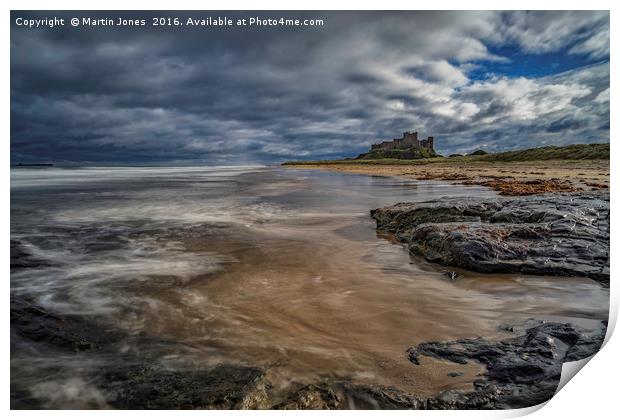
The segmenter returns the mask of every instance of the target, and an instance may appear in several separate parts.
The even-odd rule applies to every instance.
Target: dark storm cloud
[[[422,135],[435,134],[441,152],[470,151],[482,145],[490,150],[537,145],[609,140],[609,115],[608,14],[599,12],[558,13],[414,12],[409,13],[273,12],[251,13],[227,12],[165,12],[156,16],[202,17],[227,16],[233,19],[247,16],[313,18],[325,19],[325,26],[296,28],[173,28],[124,28],[112,27],[29,29],[15,25],[15,17],[37,18],[55,16],[136,17],[149,19],[155,13],[37,13],[13,12],[11,34],[11,152],[13,161],[136,162],[206,161],[213,162],[265,162],[299,158],[327,158],[358,154],[378,139],[391,138],[406,129],[418,129]],[[483,80],[472,79],[469,71],[508,59],[494,52],[501,45],[514,45],[530,54],[559,53],[581,57],[582,65],[573,71],[540,78],[514,77],[493,73]]]

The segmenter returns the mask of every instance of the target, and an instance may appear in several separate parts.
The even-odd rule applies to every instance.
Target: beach
[[[410,254],[392,233],[378,231],[368,211],[397,203],[435,201],[444,196],[495,200],[498,194],[486,187],[444,181],[272,167],[55,167],[12,169],[11,234],[11,396],[13,407],[68,408],[359,408],[454,408],[501,407],[488,387],[482,391],[474,385],[488,367],[473,359],[465,364],[420,354],[413,363],[407,350],[428,343],[482,337],[491,342],[514,338],[524,325],[536,329],[539,322],[568,323],[595,339],[608,315],[609,289],[593,279],[508,273],[482,273],[458,268],[458,280],[446,275],[455,269]],[[460,398],[444,402],[439,396],[447,392]],[[535,400],[513,402],[516,407]],[[185,389],[171,395],[169,389]]]
[[[317,169],[348,173],[381,176],[396,176],[421,180],[443,180],[468,185],[484,185],[507,195],[517,195],[548,192],[608,189],[609,185],[609,160],[557,160],[514,162],[472,161],[463,159],[459,160],[408,164],[395,162],[388,165],[378,160],[359,163],[354,160],[345,161],[290,164],[286,166],[309,169]]]

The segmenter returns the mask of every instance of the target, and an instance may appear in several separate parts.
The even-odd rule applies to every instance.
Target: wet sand
[[[375,234],[374,223],[363,217],[329,219],[322,216],[316,219],[266,222],[248,232],[238,232],[209,246],[201,237],[183,243],[192,252],[219,252],[234,256],[234,262],[221,272],[191,281],[191,291],[155,292],[152,298],[168,304],[156,311],[141,310],[139,328],[148,334],[186,344],[191,350],[174,357],[199,364],[238,363],[267,367],[269,381],[283,390],[292,383],[311,383],[330,378],[347,378],[353,382],[393,386],[416,395],[429,396],[447,389],[472,390],[472,382],[484,369],[478,364],[461,365],[425,357],[420,366],[413,365],[406,357],[406,349],[421,342],[483,336],[493,340],[509,337],[499,326],[519,324],[533,318],[575,323],[589,329],[605,318],[607,292],[589,279],[557,278],[511,275],[487,275],[459,270],[462,278],[452,283],[443,275],[449,268],[437,266],[408,255],[405,249],[392,238]],[[462,372],[463,376],[449,377],[449,372]],[[182,317],[176,312],[182,307]]]
[[[33,210],[33,195],[26,188],[13,201],[12,238],[23,242],[56,265],[19,271],[11,275],[11,293],[32,295],[39,304],[65,314],[91,314],[92,321],[127,334],[116,356],[103,360],[97,355],[68,360],[39,348],[36,353],[12,352],[12,381],[23,388],[34,390],[47,407],[106,407],[96,387],[97,365],[118,364],[124,355],[133,354],[174,368],[191,366],[196,369],[225,363],[263,368],[275,394],[294,384],[306,384],[328,379],[347,379],[354,383],[392,386],[422,397],[450,389],[471,390],[473,381],[485,370],[477,362],[464,365],[423,357],[419,366],[408,361],[406,349],[422,342],[482,336],[492,340],[510,336],[501,326],[519,324],[529,319],[562,321],[588,328],[607,318],[609,290],[588,279],[506,275],[487,275],[463,271],[455,282],[444,276],[449,269],[409,256],[405,248],[391,237],[377,234],[368,213],[370,208],[406,200],[426,200],[445,195],[494,195],[486,188],[445,183],[268,168],[219,178],[206,174],[201,184],[194,174],[166,174],[141,186],[135,176],[129,194],[124,194],[125,183],[72,187],[63,191],[57,202],[41,196],[48,206]],[[88,396],[72,394],[76,384],[91,391]],[[82,197],[81,205],[66,201],[67,195]],[[452,372],[462,372],[462,376],[448,376]],[[57,366],[64,366],[59,377]]]
[[[142,297],[159,304],[155,308],[141,308],[132,323],[117,320],[125,328],[182,344],[168,360],[205,366],[228,363],[267,367],[267,377],[276,389],[284,390],[293,383],[312,383],[330,378],[346,378],[354,383],[394,386],[418,396],[430,396],[447,389],[472,390],[472,383],[484,369],[478,364],[461,365],[425,357],[418,367],[406,358],[406,349],[421,342],[483,336],[491,340],[510,337],[500,326],[518,325],[532,318],[576,323],[586,328],[593,327],[605,316],[607,292],[589,279],[557,278],[510,275],[487,275],[459,270],[461,277],[453,283],[443,275],[448,270],[409,256],[404,248],[389,237],[377,237],[372,223],[360,218],[352,223],[337,220],[308,225],[291,223],[274,234],[268,222],[253,234],[240,234],[210,246],[196,238],[184,245],[193,251],[225,251],[236,260],[220,273],[195,279],[179,290],[141,288]],[[450,377],[449,372],[463,372],[462,376]]]

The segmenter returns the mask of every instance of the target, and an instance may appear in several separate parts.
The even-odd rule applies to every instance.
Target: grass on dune
[[[610,143],[604,144],[580,144],[565,146],[547,146],[543,147],[473,156],[439,157],[409,160],[403,159],[373,159],[361,160],[353,159],[310,161],[296,161],[284,162],[283,165],[303,165],[330,164],[356,164],[379,165],[421,165],[433,163],[445,163],[452,162],[456,163],[483,162],[522,162],[558,160],[569,161],[592,160],[610,160]]]

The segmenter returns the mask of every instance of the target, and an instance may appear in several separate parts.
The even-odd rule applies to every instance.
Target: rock
[[[456,272],[452,271],[449,271],[443,274],[449,279],[453,281],[457,279],[457,278],[461,276]]]
[[[119,346],[127,336],[123,332],[110,330],[82,316],[57,315],[23,297],[11,296],[11,333],[12,357],[22,351],[30,351],[31,346],[36,346],[39,356],[64,357],[76,352],[91,352],[89,356],[97,370],[86,375],[87,379],[106,393],[106,404],[114,408],[133,409],[244,408],[268,408],[263,379],[264,371],[256,367],[221,365],[209,370],[201,369],[197,370],[181,367],[174,370],[162,367],[154,355],[118,352]],[[30,390],[11,382],[11,403],[14,408],[50,408],[49,402],[35,398]],[[154,338],[142,336],[141,340],[155,344]]]
[[[344,381],[330,381],[307,385],[302,387],[288,395],[283,402],[277,404],[272,408],[291,410],[302,410],[306,409],[325,410],[360,409],[364,410],[373,409],[378,410],[411,409],[419,409],[424,408],[425,400],[405,393],[397,388],[377,385],[359,385]]]
[[[225,365],[218,366],[211,370],[186,371],[182,370],[173,371],[155,367],[139,365],[106,372],[104,387],[115,396],[109,401],[112,407],[122,409],[238,409],[265,408],[265,392],[261,385],[264,373],[260,368]]]
[[[221,365],[208,369],[182,365],[174,367],[168,361],[164,366],[159,355],[146,353],[118,353],[118,346],[124,339],[122,333],[110,332],[82,317],[57,315],[21,297],[11,296],[11,333],[26,338],[30,343],[48,347],[52,358],[58,355],[76,357],[73,352],[85,352],[93,361],[92,370],[83,370],[84,379],[101,391],[107,407],[123,409],[374,409],[482,409],[522,407],[546,400],[555,392],[562,362],[587,357],[599,349],[605,334],[605,324],[596,334],[585,334],[569,325],[556,323],[536,324],[532,321],[521,327],[509,328],[519,332],[517,337],[500,343],[492,343],[482,339],[467,339],[444,343],[423,343],[409,349],[407,353],[412,363],[419,364],[419,355],[440,358],[463,364],[475,361],[486,364],[487,374],[475,382],[473,391],[446,391],[430,398],[413,395],[393,387],[352,383],[348,378],[334,378],[313,384],[295,384],[285,389],[273,389],[262,368],[242,365]],[[16,408],[55,408],[54,401],[42,400],[28,388],[11,382],[11,407]],[[462,372],[450,372],[447,376],[458,377]]]
[[[120,370],[117,374],[106,375],[105,388],[114,396],[110,400],[110,405],[115,408],[128,409],[290,409],[479,409],[493,409],[501,395],[501,387],[482,381],[472,392],[446,391],[429,398],[409,394],[395,387],[355,384],[346,379],[336,379],[310,384],[294,385],[273,395],[261,369],[233,366],[221,366],[209,371],[169,371],[159,368],[137,366],[133,368]]]
[[[595,353],[591,349],[600,349],[604,341],[607,330],[607,321],[602,321],[603,327],[598,334],[590,335],[581,335],[572,346],[568,349],[565,359],[567,362],[580,360],[591,356]]]
[[[318,384],[312,384],[304,386],[297,390],[291,392],[284,401],[275,405],[274,409],[292,409],[296,410],[303,409],[338,409],[342,406],[344,399],[342,395],[331,385],[327,383],[320,383]]]
[[[432,202],[416,203],[401,203],[388,207],[372,210],[371,215],[376,221],[378,230],[394,233],[400,241],[407,243],[410,253],[423,256],[429,261],[479,272],[521,273],[543,275],[588,277],[609,286],[609,194],[604,192],[584,192],[572,194],[554,194],[513,198],[465,199],[443,198]]]
[[[39,409],[43,408],[43,402],[37,398],[27,389],[17,385],[11,383],[10,390],[10,410],[19,410],[23,409],[26,410]]]
[[[84,320],[79,320],[74,317],[62,317],[52,313],[39,306],[32,303],[26,299],[11,295],[10,306],[10,314],[11,332],[46,346],[50,346],[58,350],[75,351],[81,351],[92,350],[98,347],[99,343],[106,340],[100,328],[95,328]]]
[[[415,347],[412,347],[407,350],[408,359],[413,363],[413,364],[418,365],[420,364],[419,359],[419,355],[420,355]]]
[[[492,403],[496,397],[496,390],[492,389],[477,390],[470,393],[466,393],[455,391],[442,392],[438,396],[430,398],[423,398],[408,394],[396,388],[376,385],[360,385],[342,381],[340,382],[325,382],[305,386],[288,396],[284,402],[278,404],[273,408],[282,409],[409,409],[457,409],[492,408]]]
[[[423,404],[423,408],[429,410],[440,410],[455,409],[459,410],[470,409],[497,409],[497,402],[501,395],[500,389],[495,385],[477,387],[473,392],[464,392],[455,390],[442,392],[439,396],[427,399]]]
[[[539,404],[551,398],[554,394],[560,379],[562,364],[567,361],[579,360],[575,357],[587,357],[597,352],[602,345],[606,327],[602,324],[602,330],[594,334],[587,334],[568,324],[549,322],[528,329],[521,335],[515,338],[497,343],[493,343],[481,338],[459,340],[441,343],[437,342],[422,343],[407,351],[410,359],[416,364],[419,354],[462,364],[466,364],[472,361],[483,363],[486,367],[484,379],[477,381],[475,385],[480,390],[496,390],[498,394],[495,408],[519,408]],[[459,397],[462,402],[468,401],[471,397],[464,394]]]

